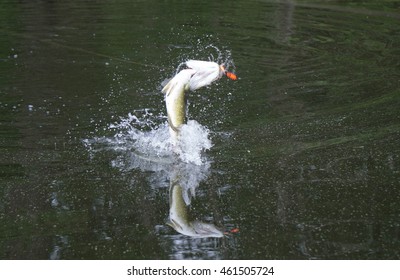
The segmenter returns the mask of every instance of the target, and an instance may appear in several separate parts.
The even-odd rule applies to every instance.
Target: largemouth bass
[[[190,60],[185,63],[188,69],[182,70],[167,83],[162,90],[165,95],[165,99],[169,125],[171,137],[175,143],[178,139],[181,126],[186,123],[186,94],[189,90],[194,91],[202,87],[207,86],[220,78],[224,75],[233,80],[237,80],[236,75],[230,72],[226,71],[223,65],[219,65],[214,62],[194,60]]]
[[[176,142],[178,138],[180,129],[182,125],[186,123],[186,93],[190,87],[190,78],[194,75],[196,71],[192,69],[185,69],[181,71],[168,82],[162,90],[163,93],[165,93],[165,100],[167,112],[170,134],[174,141]]]

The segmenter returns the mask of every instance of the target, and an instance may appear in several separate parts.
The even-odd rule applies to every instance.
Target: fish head
[[[190,60],[186,62],[188,68],[195,70],[195,73],[190,80],[190,91],[194,91],[202,87],[208,86],[213,82],[220,78],[222,74],[218,64],[214,62],[194,60]]]
[[[188,68],[195,70],[195,73],[190,80],[190,90],[193,91],[205,86],[209,85],[213,82],[219,79],[224,75],[233,80],[236,80],[237,78],[235,74],[227,71],[226,70],[223,64],[219,66],[217,63],[208,61],[190,60],[186,62]]]

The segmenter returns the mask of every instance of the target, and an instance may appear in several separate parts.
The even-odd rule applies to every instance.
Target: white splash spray
[[[89,151],[94,152],[104,150],[114,151],[117,155],[117,159],[112,161],[113,166],[125,169],[137,168],[149,170],[140,165],[146,164],[170,164],[178,160],[183,162],[197,165],[201,165],[205,163],[206,159],[203,154],[212,147],[209,130],[194,120],[189,120],[187,124],[183,125],[181,129],[181,135],[179,139],[178,147],[174,146],[171,140],[169,132],[168,123],[165,122],[158,126],[154,126],[156,117],[149,112],[140,117],[130,114],[125,118],[121,118],[119,121],[108,126],[109,131],[115,131],[115,135],[108,137],[99,137],[83,140]]]

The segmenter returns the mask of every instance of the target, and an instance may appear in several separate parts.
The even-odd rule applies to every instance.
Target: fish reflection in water
[[[202,222],[191,218],[189,208],[192,197],[195,195],[195,190],[200,182],[204,174],[208,172],[208,165],[200,166],[192,166],[185,164],[180,168],[176,168],[171,172],[169,193],[169,202],[170,206],[169,215],[169,220],[168,224],[177,231],[182,234],[193,237],[223,237],[223,232],[217,228],[214,224]]]
[[[158,179],[152,183],[160,182],[161,186],[165,180],[165,176],[157,176],[166,174],[166,176],[169,180],[169,216],[167,220],[167,224],[183,235],[200,238],[213,237],[223,237],[224,234],[222,230],[212,223],[203,222],[192,217],[190,207],[193,198],[195,197],[196,191],[201,182],[207,179],[210,173],[210,163],[206,162],[200,165],[182,162],[177,157],[176,160],[168,159],[163,159],[149,158],[134,155],[133,159],[134,163],[132,167],[143,170],[155,172]]]

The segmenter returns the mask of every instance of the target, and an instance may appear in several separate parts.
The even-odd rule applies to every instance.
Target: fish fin
[[[180,228],[178,229],[183,230],[182,226],[181,226],[172,219],[171,218],[171,222],[167,222],[167,226],[168,225],[175,229]]]
[[[172,79],[173,78],[168,78],[164,79],[161,83],[161,87],[165,87]]]
[[[171,90],[172,86],[171,80],[163,87],[162,92],[163,94],[164,92],[167,96]]]

